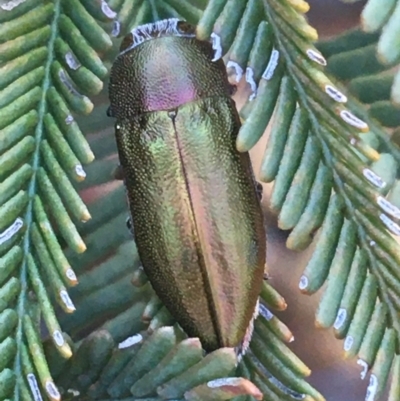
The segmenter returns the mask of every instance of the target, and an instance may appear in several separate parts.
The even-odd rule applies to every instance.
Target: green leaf
[[[258,141],[270,120],[272,127],[259,177],[268,182],[275,181],[271,198],[271,208],[277,212],[279,228],[292,230],[287,243],[290,248],[300,250],[309,244],[315,231],[322,226],[317,239],[316,249],[299,283],[300,290],[311,295],[326,284],[315,322],[322,327],[334,327],[340,335],[346,337],[345,351],[356,355],[364,341],[369,342],[373,327],[377,325],[374,313],[375,299],[380,312],[380,324],[395,332],[395,338],[399,339],[400,329],[398,315],[399,278],[396,267],[400,261],[400,248],[392,237],[400,234],[398,203],[389,193],[398,186],[399,153],[391,143],[388,135],[371,117],[377,114],[373,107],[369,112],[352,97],[345,94],[344,86],[326,72],[324,67],[343,79],[353,78],[366,70],[360,67],[363,56],[371,74],[385,69],[378,60],[371,62],[375,55],[374,37],[353,32],[318,46],[331,55],[327,61],[312,43],[317,39],[315,31],[307,23],[302,14],[307,10],[306,4],[299,0],[264,0],[264,21],[260,22],[260,15],[251,17],[253,2],[248,2],[242,18],[231,19],[229,9],[234,2],[210,1],[208,8],[199,23],[198,36],[206,39],[213,31],[218,37],[227,65],[231,66],[238,81],[243,73],[253,92],[241,111],[244,122],[238,137],[237,146],[243,152],[251,149]],[[262,59],[262,67],[255,68],[252,55],[262,39],[268,55]],[[372,400],[379,397],[387,377],[386,368],[377,368],[379,385],[371,394]],[[384,109],[381,119],[387,124],[397,125],[397,121],[391,122],[389,113],[397,113]],[[245,44],[249,37],[241,33],[247,31],[253,38],[253,50],[249,51]],[[249,23],[258,24],[258,29],[245,29]],[[363,307],[354,309],[357,299]],[[359,90],[366,91],[360,81]],[[375,366],[372,359],[368,368]],[[354,294],[350,289],[359,288]],[[237,49],[243,50],[238,56]]]
[[[2,332],[0,372],[1,382],[1,398],[30,399],[29,391],[38,398],[40,393],[49,399],[58,400],[60,396],[48,368],[40,337],[42,319],[55,348],[62,358],[71,358],[72,348],[64,337],[54,309],[56,302],[67,313],[73,312],[75,307],[68,294],[68,289],[77,284],[76,275],[63,250],[65,242],[76,252],[82,252],[87,248],[76,228],[77,223],[91,218],[88,210],[72,183],[84,180],[86,174],[82,166],[91,162],[94,156],[74,117],[74,113],[89,114],[94,106],[87,96],[100,93],[107,70],[98,54],[107,52],[113,45],[108,32],[112,18],[103,15],[106,31],[92,15],[99,16],[100,5],[86,8],[79,2],[28,0],[25,1],[3,1],[0,5],[0,160],[1,164],[0,235],[0,293]]]
[[[364,375],[370,371],[368,398],[378,400],[392,370],[390,401],[398,400],[400,365],[398,354],[399,327],[399,248],[391,234],[400,234],[399,173],[400,151],[380,124],[396,126],[397,76],[380,62],[397,63],[397,25],[393,24],[400,2],[393,1],[393,16],[370,0],[363,14],[363,26],[374,32],[387,24],[381,36],[353,31],[327,42],[315,44],[317,34],[304,17],[310,6],[303,0],[148,0],[86,0],[60,1],[28,0],[3,2],[0,6],[0,267],[0,399],[60,399],[100,399],[159,400],[163,399],[212,400],[287,399],[324,400],[323,396],[305,381],[311,372],[285,345],[294,339],[289,329],[270,310],[283,311],[287,303],[267,282],[262,288],[260,313],[249,350],[239,364],[231,349],[221,349],[205,356],[198,339],[187,338],[154,293],[141,266],[137,251],[125,225],[126,213],[123,185],[113,181],[112,173],[118,161],[110,119],[106,122],[107,98],[101,94],[94,103],[87,97],[100,93],[107,78],[107,67],[118,52],[118,43],[110,37],[123,37],[133,26],[169,17],[179,17],[198,24],[197,37],[207,39],[213,34],[215,45],[224,57],[232,80],[244,77],[252,91],[240,114],[244,123],[238,137],[237,146],[243,152],[255,146],[270,121],[272,129],[259,176],[266,182],[275,181],[271,200],[281,228],[291,231],[287,241],[288,248],[302,250],[310,244],[317,231],[317,246],[299,283],[300,291],[311,294],[326,286],[315,318],[320,327],[334,327],[335,337],[343,338],[346,357],[358,356]],[[356,61],[365,62],[366,68],[352,68]],[[349,96],[337,77],[350,86]],[[372,105],[369,110],[352,96]],[[371,75],[361,77],[361,69]]]

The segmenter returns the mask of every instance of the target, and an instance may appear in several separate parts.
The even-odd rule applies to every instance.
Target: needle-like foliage
[[[179,17],[198,25],[197,34],[200,39],[213,39],[214,47],[224,58],[232,79],[247,81],[251,93],[240,113],[244,122],[237,139],[238,150],[247,151],[255,145],[271,122],[271,132],[259,175],[264,182],[274,182],[270,208],[277,213],[279,227],[290,232],[286,243],[290,249],[303,250],[316,238],[316,247],[298,285],[301,291],[310,295],[325,287],[315,319],[319,327],[333,327],[336,338],[343,339],[345,357],[357,356],[365,377],[370,370],[367,401],[378,400],[392,370],[390,401],[398,401],[400,394],[399,320],[400,302],[400,249],[394,237],[400,234],[400,212],[399,149],[395,144],[396,134],[381,127],[398,127],[399,74],[395,68],[400,52],[398,28],[400,1],[392,0],[384,12],[376,0],[370,0],[362,13],[362,27],[373,35],[356,30],[327,42],[314,44],[319,37],[304,16],[309,7],[304,0],[15,0],[0,2],[0,399],[27,400],[58,399],[201,400],[324,400],[323,396],[305,381],[311,371],[287,348],[293,334],[271,311],[286,309],[285,300],[266,282],[261,295],[262,306],[249,351],[240,363],[230,349],[221,349],[205,356],[198,339],[188,338],[175,323],[147,281],[125,221],[127,213],[122,184],[113,182],[112,172],[117,163],[112,120],[106,118],[108,102],[104,94],[96,98],[96,107],[88,97],[100,93],[108,78],[108,68],[116,53],[121,37],[136,25],[169,17]]]

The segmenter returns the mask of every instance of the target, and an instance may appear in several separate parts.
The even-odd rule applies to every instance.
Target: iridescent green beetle
[[[200,41],[195,36],[195,27],[176,19],[169,19],[138,27],[125,37],[118,56],[112,68],[110,82],[110,114],[116,118],[115,130],[120,161],[123,172],[134,230],[134,236],[144,269],[156,293],[189,336],[199,337],[205,349],[211,351],[221,347],[236,347],[240,352],[248,342],[262,284],[265,264],[266,244],[262,210],[248,152],[239,154],[235,144],[240,125],[225,67],[217,46],[208,41]]]

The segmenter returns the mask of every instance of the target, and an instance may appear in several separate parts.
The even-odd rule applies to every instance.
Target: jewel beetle
[[[124,179],[133,227],[133,234],[144,270],[154,290],[176,320],[189,336],[199,338],[207,352],[222,347],[234,347],[240,352],[249,340],[265,270],[266,246],[264,222],[259,193],[248,153],[240,153],[236,148],[236,138],[241,125],[224,63],[215,42],[197,39],[194,26],[178,19],[169,19],[136,27],[122,41],[120,52],[112,66],[109,87],[110,108],[108,114],[116,118],[115,133],[120,163]]]

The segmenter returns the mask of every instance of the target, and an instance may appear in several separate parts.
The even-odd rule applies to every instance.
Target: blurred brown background
[[[368,383],[368,377],[364,382],[360,378],[361,367],[357,365],[356,359],[345,361],[342,356],[343,342],[335,339],[331,330],[324,330],[316,329],[314,323],[314,316],[321,293],[310,297],[300,294],[298,287],[299,280],[303,270],[310,256],[312,249],[299,253],[290,251],[285,247],[286,233],[278,229],[276,225],[276,217],[272,215],[268,208],[271,185],[264,185],[264,194],[263,203],[267,214],[268,234],[268,252],[267,256],[271,277],[271,284],[275,286],[285,298],[289,308],[278,316],[289,326],[295,336],[295,340],[291,348],[306,362],[313,372],[309,381],[326,397],[327,401],[361,401],[365,399],[365,394]],[[354,4],[346,4],[336,0],[308,0],[312,8],[308,14],[310,23],[319,31],[320,38],[329,37],[358,24],[359,14],[366,1],[360,1]],[[267,140],[269,135],[265,135],[252,152],[255,170],[257,174]]]

